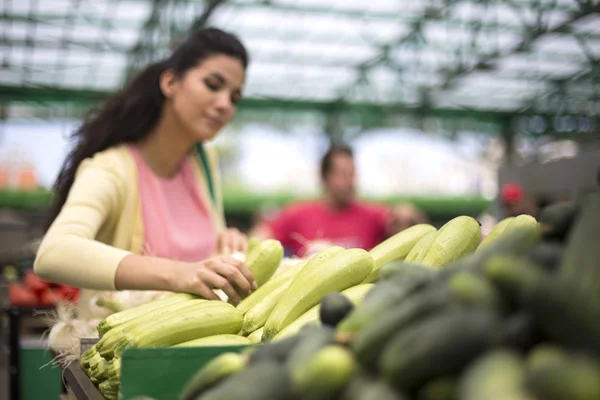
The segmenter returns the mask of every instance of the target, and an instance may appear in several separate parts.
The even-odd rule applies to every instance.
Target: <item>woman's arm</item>
[[[35,272],[44,279],[86,289],[109,290],[160,290],[195,293],[207,298],[217,298],[210,289],[222,289],[235,303],[257,286],[250,271],[243,263],[230,257],[216,257],[197,263],[183,263],[165,259],[141,256],[98,242],[95,238],[101,226],[107,222],[109,216],[121,210],[121,197],[126,183],[118,163],[103,155],[95,159],[78,174],[63,208],[43,239],[34,264]]]
[[[121,194],[124,190],[125,180],[124,166],[119,165],[118,161],[106,154],[99,154],[94,159],[85,161],[75,179],[66,202],[61,211],[42,240],[34,265],[35,272],[46,280],[83,288],[102,290],[115,290],[115,273],[120,263],[130,252],[110,246],[95,240],[97,233],[112,213],[118,213],[121,208]]]

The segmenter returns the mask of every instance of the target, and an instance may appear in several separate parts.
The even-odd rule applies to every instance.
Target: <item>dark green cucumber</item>
[[[411,392],[420,388],[423,384],[436,377],[447,375],[453,375],[458,372],[474,358],[501,341],[499,331],[501,320],[498,314],[490,310],[482,310],[469,308],[453,310],[445,313],[435,314],[399,332],[387,344],[381,353],[379,360],[379,368],[386,382],[393,385],[399,389]]]
[[[341,396],[340,400],[405,400],[404,396],[385,383],[379,380],[376,380],[364,374],[357,374],[349,381]]]
[[[329,326],[334,327],[354,309],[354,304],[344,294],[337,292],[329,293],[321,299],[319,310],[319,317],[322,324]]]
[[[525,254],[533,246],[540,241],[541,234],[539,229],[531,227],[519,227],[512,231],[501,236],[488,246],[481,250],[447,266],[438,273],[445,279],[459,272],[466,271],[476,273],[482,273],[485,267],[487,260],[494,256],[519,256]]]
[[[353,356],[345,347],[334,345],[330,345],[322,348],[311,357],[301,368],[296,375],[292,376],[295,394],[296,392],[301,399],[312,400],[327,400],[337,398],[346,384],[357,371],[357,364]]]
[[[515,351],[507,349],[498,349],[489,352],[476,359],[466,370],[461,379],[458,392],[458,398],[462,400],[508,399],[522,391],[522,384],[525,373],[525,364],[520,354]]]
[[[503,344],[512,348],[524,350],[527,350],[537,344],[542,340],[542,336],[538,328],[535,320],[529,312],[525,311],[520,311],[506,318],[503,328]]]
[[[598,295],[598,288],[600,285],[600,268],[598,268],[598,260],[600,260],[600,247],[598,244],[598,238],[600,238],[600,193],[588,194],[584,199],[578,216],[568,238],[566,249],[562,264],[561,273],[564,279],[568,279],[578,283],[581,290],[592,292]]]
[[[377,370],[377,361],[390,339],[398,333],[409,329],[411,325],[435,313],[441,312],[454,303],[451,292],[445,286],[435,286],[410,296],[398,305],[377,316],[371,323],[360,330],[353,339],[350,345],[361,365],[368,370]]]
[[[376,286],[368,292],[360,306],[356,308],[343,320],[337,325],[338,339],[341,343],[349,343],[354,335],[366,326],[370,324],[382,314],[395,307],[402,301],[410,295],[419,291],[425,287],[430,283],[430,279],[421,277],[411,277],[402,282],[396,282],[386,281],[376,284]]]
[[[420,264],[403,261],[393,261],[381,267],[380,274],[380,280],[384,281],[387,280],[402,280],[409,276],[419,275],[432,276],[436,274],[437,270]]]
[[[295,378],[307,364],[310,359],[320,350],[325,347],[334,343],[335,339],[335,332],[333,328],[325,326],[312,326],[304,332],[303,337],[297,343],[293,350],[290,352],[285,364],[292,377]]]
[[[573,224],[576,219],[578,211],[578,204],[574,202],[563,202],[550,205],[542,209],[539,214],[538,219],[544,238],[562,241],[567,237]]]
[[[252,365],[264,362],[269,362],[284,363],[287,359],[289,355],[294,349],[304,336],[300,333],[278,341],[266,343],[250,351],[248,364]]]
[[[443,377],[436,378],[428,382],[418,391],[417,398],[419,400],[458,400],[457,393],[456,395],[458,383],[456,378],[452,377],[442,376]]]
[[[536,399],[551,400],[595,400],[600,399],[600,366],[597,360],[592,359],[585,356],[570,356],[562,362],[528,371],[525,378],[525,385],[528,391],[535,396]]]
[[[526,307],[539,325],[541,332],[549,339],[555,341],[559,344],[589,352],[600,356],[600,307],[597,290],[590,293],[581,290],[579,284],[552,278],[544,277],[537,282],[535,289],[527,299]]]
[[[469,305],[494,308],[499,308],[501,305],[501,298],[496,288],[487,280],[483,277],[469,272],[460,272],[448,279],[448,286],[450,290],[460,302]]]
[[[292,383],[289,375],[286,369],[282,368],[280,364],[271,362],[264,362],[249,367],[235,375],[221,382],[211,389],[202,394],[197,400],[231,400],[235,399],[254,400],[288,400],[293,398]]]
[[[565,248],[563,244],[556,242],[549,242],[545,241],[537,244],[528,251],[526,255],[527,260],[549,272],[554,272],[558,271],[562,262],[565,250]]]

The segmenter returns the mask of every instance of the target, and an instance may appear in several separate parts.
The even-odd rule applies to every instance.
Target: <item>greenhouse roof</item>
[[[168,53],[169,47],[194,26],[211,25],[236,33],[248,47],[252,57],[245,94],[248,105],[288,104],[292,107],[325,107],[336,104],[391,105],[413,109],[508,114],[528,111],[599,116],[600,111],[600,3],[596,0],[379,0],[375,1],[355,0],[205,0],[3,0],[0,12],[0,101],[77,101],[98,97],[117,89],[131,72]]]

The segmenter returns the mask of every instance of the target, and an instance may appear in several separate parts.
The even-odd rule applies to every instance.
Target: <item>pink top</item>
[[[145,236],[144,254],[187,262],[200,261],[209,257],[216,251],[217,241],[217,234],[206,206],[203,202],[199,192],[200,188],[194,174],[193,168],[188,158],[184,161],[176,175],[168,179],[158,177],[148,166],[135,146],[130,146],[133,155],[138,169],[138,179]]]
[[[361,248],[369,250],[378,244],[386,238],[387,225],[390,218],[389,212],[381,206],[356,202],[341,210],[331,210],[322,202],[317,201],[295,204],[285,209],[268,224],[274,237],[280,241],[287,250],[298,256],[302,256],[306,250],[306,245],[313,241],[324,240],[345,248]]]

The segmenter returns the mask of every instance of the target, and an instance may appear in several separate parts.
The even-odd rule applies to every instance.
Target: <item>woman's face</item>
[[[212,139],[235,115],[237,102],[241,99],[243,86],[245,81],[245,71],[241,62],[236,58],[225,55],[215,55],[205,60],[185,73],[183,77],[177,79],[173,77],[162,85],[164,93],[171,105],[175,117],[187,132],[191,133],[193,141],[206,141]]]

